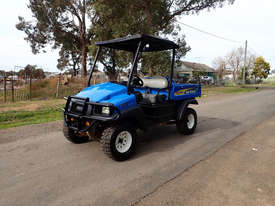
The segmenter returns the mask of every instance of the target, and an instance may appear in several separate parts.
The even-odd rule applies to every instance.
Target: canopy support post
[[[170,74],[169,83],[168,90],[169,88],[168,97],[169,102],[171,97],[171,94],[172,84],[174,72],[174,68],[175,56],[176,51],[177,50],[173,49],[171,63],[171,67]]]
[[[135,55],[134,60],[132,64],[131,70],[130,71],[130,75],[129,75],[127,84],[128,94],[130,93],[131,89],[131,83],[135,67],[137,63],[138,58],[141,48],[142,41],[140,41],[137,48]]]
[[[89,87],[90,86],[90,82],[92,77],[93,72],[96,66],[96,63],[98,59],[101,49],[101,47],[100,45],[97,51],[95,59],[90,73],[89,75],[88,82],[87,86]]]

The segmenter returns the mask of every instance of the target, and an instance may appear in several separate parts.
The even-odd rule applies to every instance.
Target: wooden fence
[[[4,103],[11,102],[20,101],[31,100],[31,86],[32,82],[31,77],[27,83],[24,83],[26,82],[16,80],[12,78],[8,78],[4,76],[1,80],[0,78],[0,103]]]
[[[44,100],[42,99],[47,99],[62,98],[67,96],[74,95],[83,89],[87,86],[87,78],[75,78],[64,81],[64,77],[63,79],[61,75],[51,79],[38,80],[29,78],[26,80],[16,80],[12,78],[8,78],[6,77],[0,78],[0,104],[12,102],[25,101],[35,99]],[[95,79],[93,78],[91,82],[92,84],[97,83],[101,83],[107,80]],[[51,83],[44,85],[43,87],[43,82],[47,81]]]

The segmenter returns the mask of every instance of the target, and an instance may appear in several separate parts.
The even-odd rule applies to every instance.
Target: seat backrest
[[[158,89],[163,89],[168,87],[168,82],[166,78],[162,77],[157,76],[159,77],[154,77],[150,78],[142,77],[141,78],[143,82],[143,86],[146,87]]]

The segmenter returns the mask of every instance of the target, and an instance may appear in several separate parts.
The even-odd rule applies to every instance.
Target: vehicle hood
[[[111,102],[112,99],[118,96],[127,94],[127,87],[123,85],[118,84],[109,82],[105,82],[107,83],[96,84],[86,88],[80,92],[76,95],[74,96],[85,98],[89,98],[89,101],[94,102],[99,102],[97,103],[104,102]]]

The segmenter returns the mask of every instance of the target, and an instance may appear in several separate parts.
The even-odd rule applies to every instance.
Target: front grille
[[[67,124],[68,125],[75,129],[81,130],[79,129],[85,128],[85,124],[84,124],[86,120],[95,120],[104,121],[117,120],[120,116],[119,110],[114,107],[111,103],[105,103],[89,102],[89,98],[69,97],[65,99],[67,99],[67,102],[65,108],[63,109],[64,119]],[[109,107],[110,109],[110,114],[103,114],[102,111],[102,107]],[[71,118],[75,118],[72,121]]]
[[[86,113],[85,109],[86,111],[85,104],[86,106],[85,102],[86,102],[85,100],[77,99],[70,99],[70,101],[68,107],[68,111],[76,114],[84,114]]]

